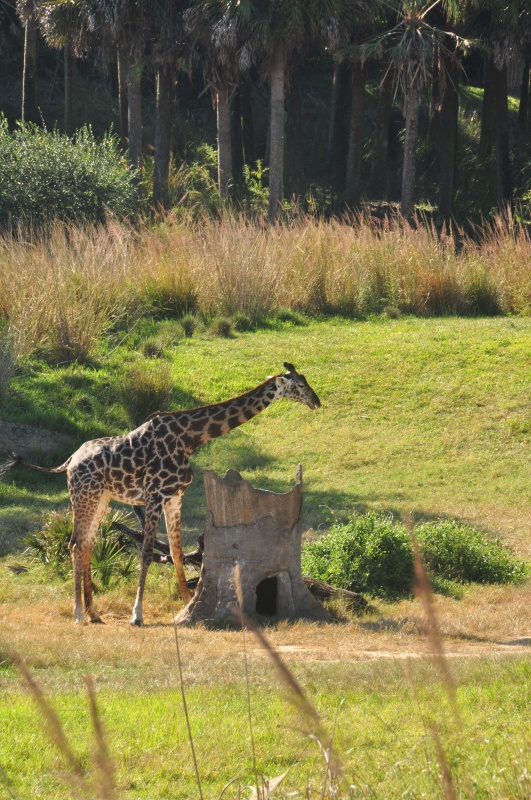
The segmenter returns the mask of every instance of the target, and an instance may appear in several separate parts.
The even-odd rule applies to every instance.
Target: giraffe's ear
[[[294,365],[287,362],[284,362],[284,366],[287,371],[291,374],[297,374]]]

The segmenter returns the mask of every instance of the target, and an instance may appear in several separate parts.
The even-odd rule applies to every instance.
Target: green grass
[[[410,512],[419,519],[442,515],[463,518],[509,535],[509,543],[527,547],[530,466],[529,357],[531,342],[531,320],[520,318],[470,319],[445,318],[427,320],[403,317],[396,320],[377,318],[364,322],[333,320],[240,334],[229,340],[206,336],[180,340],[171,355],[170,365],[174,383],[171,406],[184,408],[218,401],[242,393],[279,370],[286,359],[302,370],[323,401],[321,410],[313,412],[282,400],[249,423],[196,452],[192,459],[197,478],[185,496],[183,520],[191,544],[202,525],[204,506],[201,471],[237,469],[257,486],[285,491],[293,481],[297,462],[304,464],[304,524],[322,528],[331,513],[372,508],[397,513]],[[94,365],[52,369],[42,363],[13,380],[11,395],[1,412],[4,418],[69,432],[79,444],[93,436],[118,434],[128,429],[125,412],[119,403],[118,386],[125,366],[140,358],[135,349],[123,346],[101,353]],[[35,524],[39,512],[67,502],[65,479],[42,477],[18,468],[0,482],[0,518],[9,538]]]
[[[318,665],[296,666],[295,671],[329,731],[338,713],[336,743],[345,767],[344,797],[441,797],[441,779],[430,726],[436,725],[451,772],[452,780],[461,797],[525,797],[530,789],[528,772],[531,732],[529,714],[531,668],[528,660],[510,659],[502,663],[483,659],[471,662],[460,661],[453,665],[460,684],[456,696],[461,720],[457,723],[435,670],[426,663],[410,663],[407,677],[400,663]],[[127,692],[103,686],[98,693],[98,702],[123,798],[189,798],[197,794],[179,691],[175,688],[160,691],[150,684]],[[239,776],[245,795],[253,777],[244,682],[240,673],[241,683],[226,677],[224,681],[189,686],[187,697],[204,796],[217,798],[228,781]],[[252,666],[251,704],[259,773],[271,778],[291,768],[280,795],[303,790],[307,782],[317,795],[323,775],[323,761],[316,745],[301,734],[301,720],[279,690],[269,666]],[[0,762],[16,796],[66,798],[71,795],[63,764],[50,742],[32,697],[12,689],[0,698]],[[52,700],[71,745],[87,770],[91,759],[90,723],[86,700],[80,687],[57,693]],[[239,796],[236,785],[228,796]]]

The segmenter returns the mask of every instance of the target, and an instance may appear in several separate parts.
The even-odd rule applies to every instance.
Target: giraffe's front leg
[[[181,539],[181,518],[182,492],[179,492],[166,503],[164,510],[167,531],[172,559],[174,563],[176,571],[182,600],[186,604],[190,601],[191,597],[184,572],[182,542]]]
[[[142,606],[142,602],[146,578],[149,566],[152,560],[154,540],[155,540],[157,528],[163,509],[163,502],[161,498],[150,499],[147,504],[143,535],[143,542],[139,583],[136,599],[133,610],[130,624],[134,626],[141,626],[143,623]]]

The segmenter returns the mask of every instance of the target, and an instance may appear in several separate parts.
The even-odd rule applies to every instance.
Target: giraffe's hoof
[[[133,626],[138,627],[142,627],[143,623],[142,619],[140,619],[133,617],[130,622],[130,625]]]
[[[90,621],[91,623],[96,624],[105,624],[102,619],[98,616],[97,617],[91,618]]]

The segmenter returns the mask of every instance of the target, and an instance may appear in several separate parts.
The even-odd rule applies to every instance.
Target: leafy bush
[[[318,539],[303,546],[302,569],[305,574],[343,588],[390,598],[411,593],[414,575],[413,557],[409,534],[403,525],[393,521],[390,517],[370,512],[366,515],[354,516],[346,525],[334,524],[330,530]],[[459,584],[472,582],[483,583],[513,583],[521,581],[529,572],[529,567],[495,537],[453,519],[419,525],[415,530],[425,563],[436,591],[445,594],[459,595]]]
[[[173,386],[170,366],[164,362],[158,361],[156,362],[142,362],[133,364],[125,373],[118,386],[120,400],[126,412],[129,423],[135,426],[140,424],[151,414],[159,410],[163,410],[168,405]]]
[[[201,144],[191,148],[185,161],[176,170],[173,166],[170,172],[169,187],[170,204],[176,214],[191,211],[201,217],[206,213],[216,216],[221,212],[223,202],[217,184],[217,151],[208,144]]]
[[[365,515],[353,516],[346,525],[334,524],[330,530],[318,539],[304,546],[302,556],[302,569],[305,574],[340,587],[377,596],[394,597],[410,593],[413,585],[414,571],[412,551],[408,534],[404,527],[394,522],[390,517],[370,512]]]
[[[101,523],[92,556],[92,569],[95,589],[108,588],[122,578],[126,578],[134,572],[137,565],[136,546],[130,538],[112,527],[115,521],[131,525],[131,515],[120,511],[109,511]],[[29,533],[23,540],[30,555],[35,559],[54,568],[57,573],[64,577],[71,569],[69,545],[73,530],[73,519],[69,508],[50,513],[41,531]]]
[[[11,133],[5,118],[0,116],[0,172],[2,180],[0,184],[0,225],[4,226],[21,221],[40,222],[52,219],[104,221],[107,211],[124,218],[135,213],[138,201],[133,175],[120,152],[117,138],[109,134],[97,142],[90,128],[81,129],[73,139],[56,131],[46,131],[34,125],[21,124]]]
[[[529,570],[526,563],[516,557],[514,553],[496,537],[454,520],[445,520],[437,522],[419,525],[415,530],[423,554],[424,560],[430,572],[445,579],[461,582],[494,583],[513,583],[521,581]]]

